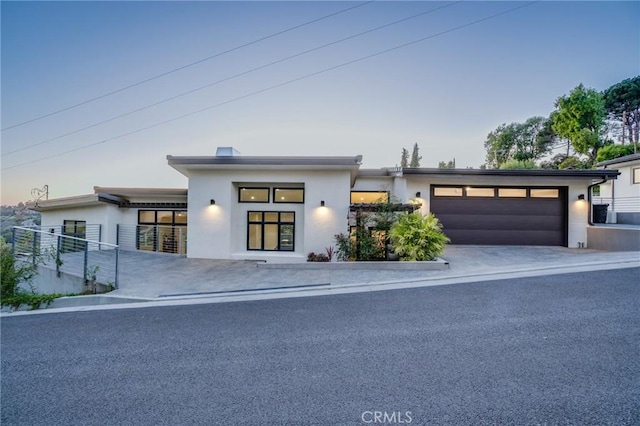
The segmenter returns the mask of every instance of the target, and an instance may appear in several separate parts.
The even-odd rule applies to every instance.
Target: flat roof
[[[167,155],[168,164],[172,166],[183,165],[191,165],[214,166],[218,165],[239,166],[312,166],[328,166],[333,167],[338,166],[351,167],[360,165],[362,161],[362,155],[352,156],[246,156],[177,156]]]
[[[566,178],[600,178],[615,179],[620,173],[616,170],[599,169],[581,170],[527,169],[455,169],[433,168],[403,168],[403,175],[418,175],[441,176],[467,176],[471,177],[478,176],[499,176],[522,177],[543,177]]]
[[[104,193],[122,197],[137,196],[167,196],[186,197],[188,192],[186,188],[151,188],[129,187],[108,187],[94,186],[94,193]]]

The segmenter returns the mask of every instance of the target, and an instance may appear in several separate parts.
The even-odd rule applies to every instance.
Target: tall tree
[[[558,136],[568,139],[577,153],[587,155],[591,164],[595,161],[599,149],[607,143],[604,137],[606,112],[604,99],[601,93],[593,89],[585,88],[581,83],[567,95],[558,98],[555,103],[556,109],[551,116],[553,122],[552,129]]]
[[[417,143],[415,143],[413,147],[413,148],[411,156],[411,160],[409,164],[409,167],[420,167],[420,161],[422,158],[419,154],[419,148]]]
[[[409,155],[408,151],[406,148],[402,148],[401,159],[400,165],[402,168],[406,168],[408,167],[408,163]]]
[[[640,125],[640,76],[627,79],[613,85],[604,91],[605,108],[610,118],[621,123],[623,129],[623,135],[626,134],[622,141],[623,145],[628,137],[629,143],[634,143],[634,151],[637,152],[637,146],[639,141]]]
[[[529,118],[523,123],[517,123],[503,124],[493,131],[489,133],[484,143],[486,152],[486,163],[489,168],[499,168],[505,163],[510,160],[522,162],[532,161],[534,162],[540,160],[543,155],[549,151],[556,138],[556,136],[552,129],[550,119],[538,116]]]

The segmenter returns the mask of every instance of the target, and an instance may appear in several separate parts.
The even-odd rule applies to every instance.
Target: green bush
[[[0,242],[1,280],[0,295],[1,303],[5,305],[5,301],[15,296],[20,293],[19,283],[30,283],[37,273],[36,267],[30,263],[17,262],[12,249],[13,248],[2,240]]]
[[[446,245],[451,240],[442,232],[442,226],[439,221],[434,215],[430,213],[423,217],[420,212],[408,213],[404,212],[392,226],[389,233],[394,250],[402,260],[409,261],[427,261],[434,260],[443,253]]]

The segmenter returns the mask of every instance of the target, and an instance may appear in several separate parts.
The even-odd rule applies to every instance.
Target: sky
[[[438,162],[455,158],[457,167],[478,167],[485,162],[484,142],[488,133],[503,123],[521,122],[535,115],[548,116],[556,100],[580,84],[599,90],[640,74],[640,2],[532,2],[481,1],[259,2],[21,2],[1,1],[1,203],[10,204],[32,200],[31,189],[49,185],[49,199],[92,193],[94,186],[187,188],[187,178],[167,165],[166,155],[214,155],[217,146],[232,146],[246,156],[363,156],[363,168],[393,167],[400,163],[401,150],[419,144],[422,167],[437,167]]]

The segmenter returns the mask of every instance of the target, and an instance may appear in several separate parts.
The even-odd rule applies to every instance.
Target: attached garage
[[[430,210],[442,223],[446,233],[454,244],[509,245],[526,245],[567,246],[567,187],[545,187],[467,186],[445,186],[431,185]]]
[[[405,194],[419,204],[423,214],[432,213],[441,221],[446,235],[452,240],[452,244],[489,245],[522,245],[580,247],[588,247],[586,231],[591,222],[591,187],[617,177],[618,172],[614,170],[546,170],[452,169],[404,168],[401,173],[406,182]],[[394,188],[399,186],[394,176]]]

